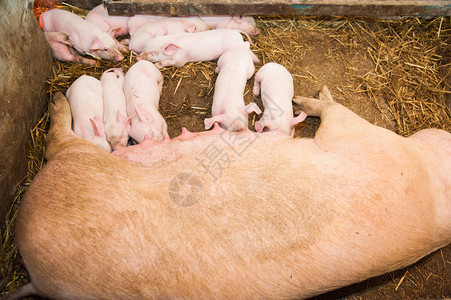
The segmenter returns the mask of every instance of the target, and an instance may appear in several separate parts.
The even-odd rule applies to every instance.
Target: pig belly
[[[223,148],[216,149],[222,147],[230,148],[235,155],[239,155],[235,152],[241,153],[242,149],[234,149],[233,145],[242,141],[246,141],[253,144],[255,140],[260,138],[260,135],[249,131],[231,134],[227,131],[216,127],[213,131],[195,132],[182,133],[182,135],[171,140],[172,141],[154,142],[150,141],[146,143],[122,148],[116,150],[111,154],[126,161],[133,165],[148,168],[153,168],[165,165],[171,162],[174,162],[186,156],[194,155],[200,158],[210,151],[215,150],[222,153]],[[266,134],[265,139],[269,139],[275,143],[280,140],[282,141],[287,139],[287,136],[276,132]]]
[[[181,138],[148,146],[147,157],[135,146],[110,155],[92,147],[85,151],[66,149],[49,161],[36,177],[23,200],[18,218],[17,235],[20,250],[34,286],[40,294],[53,298],[93,299],[186,298],[274,299],[306,297],[405,266],[443,245],[431,247],[434,225],[434,209],[425,198],[430,197],[428,180],[416,185],[422,174],[421,162],[410,167],[391,159],[393,152],[406,150],[401,147],[375,153],[372,157],[352,157],[320,150],[311,139],[293,139],[277,133],[231,133],[219,130],[214,133],[193,133],[190,139]],[[173,194],[190,195],[191,205],[179,205]],[[417,223],[418,210],[429,216]],[[186,174],[193,180],[184,185],[180,183]],[[214,161],[222,166],[221,173],[213,165]],[[203,167],[209,166],[215,177]]]

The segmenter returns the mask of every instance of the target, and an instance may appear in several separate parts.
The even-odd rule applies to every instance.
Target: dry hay
[[[299,28],[321,32],[335,40],[347,49],[347,54],[330,48],[330,54],[346,65],[348,72],[342,76],[344,81],[348,77],[358,85],[354,92],[368,94],[377,106],[381,97],[388,106],[390,115],[386,118],[395,121],[397,133],[407,136],[421,129],[433,127],[451,131],[451,107],[450,98],[451,19],[439,18],[430,20],[410,19],[395,21],[372,21],[357,18],[349,19],[340,18],[322,19],[314,18],[276,19],[261,19],[258,26],[274,39],[258,38],[258,48],[254,51],[263,57],[263,62],[272,61],[280,62],[290,70],[295,78],[317,81],[316,75],[303,71],[301,65],[291,65],[291,56],[303,56],[308,49],[307,43],[299,43]],[[361,76],[345,56],[364,50],[373,62],[373,69]],[[281,41],[276,47],[275,39]]]
[[[36,126],[30,130],[31,141],[28,164],[28,170],[27,174],[16,187],[15,193],[15,197],[9,209],[6,214],[6,222],[1,233],[0,274],[0,292],[13,291],[18,287],[26,283],[27,273],[25,269],[21,266],[19,253],[14,241],[15,222],[17,215],[21,199],[30,184],[35,176],[45,163],[44,157],[46,132],[48,132],[49,124],[49,116],[46,111]]]
[[[421,129],[433,127],[451,131],[450,66],[451,18],[438,18],[429,20],[411,19],[392,21],[377,21],[355,18],[290,18],[266,17],[257,19],[257,25],[262,31],[261,35],[253,39],[254,43],[253,50],[264,63],[271,61],[281,63],[292,73],[295,81],[303,86],[294,86],[297,93],[313,90],[309,86],[320,86],[324,77],[318,70],[314,71],[303,63],[303,58],[313,49],[308,40],[303,40],[303,32],[316,33],[336,42],[341,47],[333,47],[328,43],[326,56],[344,66],[345,73],[341,75],[344,85],[335,87],[340,96],[363,94],[371,99],[373,104],[387,120],[396,125],[391,129],[402,135],[409,135]],[[394,298],[451,297],[450,283],[451,250],[448,246],[411,267],[326,295],[325,298],[349,297],[356,298],[363,292],[366,299]],[[164,84],[160,109],[169,126],[178,128],[169,132],[171,136],[179,134],[181,124],[191,130],[201,130],[202,119],[209,116],[215,79],[215,62],[189,64],[181,68],[163,68]],[[11,292],[27,282],[26,270],[20,265],[20,258],[14,242],[14,224],[21,197],[37,172],[45,164],[43,158],[45,135],[48,129],[48,114],[45,113],[38,125],[31,132],[32,140],[28,174],[16,189],[16,197],[8,213],[6,225],[2,235],[0,270],[0,292]],[[74,80],[84,74],[100,78],[102,72],[111,67],[122,67],[125,73],[137,59],[129,54],[122,62],[99,61],[95,66],[55,62],[52,76],[48,79],[50,96],[59,91],[65,91]],[[357,54],[368,57],[372,65],[362,73],[351,58]],[[250,93],[251,83],[246,86],[246,102],[256,99]],[[65,9],[84,15],[87,11],[64,5]]]

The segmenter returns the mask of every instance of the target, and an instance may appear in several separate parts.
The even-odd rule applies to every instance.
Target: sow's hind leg
[[[69,148],[76,148],[78,149],[83,148],[84,151],[102,151],[89,142],[77,137],[73,132],[71,128],[72,119],[70,106],[65,96],[59,91],[51,100],[49,104],[50,124],[50,129],[46,139],[46,144],[45,159],[50,160],[58,153]]]
[[[309,116],[321,117],[321,125],[320,129],[324,129],[326,127],[333,126],[335,130],[341,131],[342,129],[347,130],[351,129],[356,123],[360,123],[371,126],[368,122],[362,119],[350,110],[342,105],[335,102],[327,86],[325,86],[320,90],[319,99],[298,96],[294,97],[293,101],[300,106],[301,109]]]
[[[363,140],[367,140],[368,135],[372,134],[376,137],[383,136],[390,133],[386,130],[373,125],[360,117],[350,110],[342,105],[335,102],[328,88],[325,85],[320,91],[318,99],[297,96],[292,100],[301,107],[299,108],[309,116],[320,117],[321,121],[320,126],[315,135],[314,141],[320,147],[326,150],[332,150],[338,152],[347,151],[349,146],[355,142],[361,144]],[[377,142],[377,139],[372,140]]]

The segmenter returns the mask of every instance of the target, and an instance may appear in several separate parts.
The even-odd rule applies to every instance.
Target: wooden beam
[[[156,14],[176,16],[193,15],[307,15],[330,16],[364,16],[382,18],[403,16],[418,17],[451,16],[451,0],[419,0],[415,1],[405,0],[256,0],[198,0],[190,2],[186,0],[103,0],[110,14],[115,15]]]

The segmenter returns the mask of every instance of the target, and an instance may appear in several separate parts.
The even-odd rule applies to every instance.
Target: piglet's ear
[[[109,31],[111,36],[114,36],[112,37],[116,36],[116,35],[121,29],[120,25],[119,27],[111,28],[110,31]],[[110,26],[111,27],[111,23]]]
[[[196,27],[195,25],[192,25],[188,26],[186,29],[185,27],[185,32],[192,33],[196,31]]]
[[[242,18],[244,17],[240,16],[233,16],[232,18],[235,22],[240,23],[242,23]]]
[[[215,122],[222,123],[224,120],[224,115],[222,114],[220,115],[218,115],[211,118],[204,119],[205,130],[211,128],[214,124]]]
[[[125,125],[125,129],[126,129],[129,135],[130,135],[131,129],[131,119],[128,119]]]
[[[121,30],[121,26],[113,27],[111,23],[107,20],[105,18],[105,20],[109,25],[111,34],[112,33],[116,33],[116,32]]]
[[[90,119],[90,122],[93,128],[94,132],[96,136],[101,136],[99,137],[105,136],[105,130],[103,122],[101,121],[99,117],[96,116],[92,119]]]
[[[94,39],[91,45],[89,50],[90,52],[93,51],[100,50],[104,48],[104,47],[101,41],[97,38],[95,39]]]
[[[70,41],[68,35],[64,33],[60,32],[58,32],[56,36],[57,36],[57,42],[58,42],[62,44],[66,45],[70,47],[74,46],[73,45]],[[46,31],[46,38],[48,33]]]
[[[260,64],[261,63],[258,57],[251,51],[250,52],[253,62],[256,64]]]
[[[244,109],[244,112],[247,114],[249,114],[253,112],[258,113],[256,114],[261,114],[262,112],[258,106],[253,102],[249,103]]]
[[[142,122],[146,122],[150,123],[152,120],[153,119],[151,115],[146,109],[139,107],[135,107],[135,111],[138,117]]]
[[[117,119],[117,123],[118,122],[125,125],[126,124],[128,120],[127,117],[120,113],[118,109]]]
[[[157,31],[156,36],[163,36],[168,35],[168,30],[167,26],[164,26],[162,27]]]
[[[256,77],[255,76],[253,89],[252,91],[254,96],[258,96],[260,93],[261,84],[261,80],[260,80]]]
[[[258,121],[255,123],[255,127],[256,131],[260,133],[264,131],[265,127],[268,127],[272,125],[272,121],[266,120],[268,121]]]
[[[168,56],[172,56],[176,54],[179,48],[179,47],[174,44],[168,44],[165,48],[163,52],[164,52],[164,54]]]

